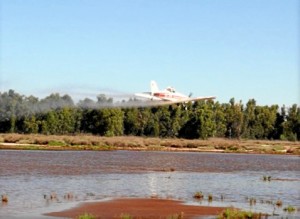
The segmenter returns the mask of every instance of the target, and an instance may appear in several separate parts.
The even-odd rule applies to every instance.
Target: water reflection
[[[151,173],[148,177],[149,181],[149,188],[151,195],[155,197],[155,195],[156,197],[158,193],[157,192],[157,182],[156,175],[153,174],[152,176]]]

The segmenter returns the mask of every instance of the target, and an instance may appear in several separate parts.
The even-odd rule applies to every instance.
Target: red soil
[[[85,203],[79,206],[72,209],[61,212],[55,212],[47,214],[49,216],[61,217],[74,218],[78,218],[79,215],[83,215],[86,213],[91,214],[96,217],[101,219],[108,218],[121,218],[122,214],[130,215],[134,218],[151,219],[155,219],[159,218],[164,219],[173,215],[178,215],[183,214],[183,218],[192,218],[198,216],[216,215],[222,212],[225,209],[220,207],[216,207],[196,206],[186,205],[181,201],[158,199],[117,199],[115,200],[107,201],[103,202]]]

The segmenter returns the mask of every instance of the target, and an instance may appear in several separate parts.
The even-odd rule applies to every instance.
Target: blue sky
[[[0,67],[0,88],[1,92],[13,89],[22,94],[43,97],[53,92],[98,94],[107,91],[111,92],[134,93],[148,90],[150,80],[156,80],[161,88],[171,85],[184,94],[192,92],[194,96],[216,95],[219,102],[227,102],[232,97],[245,103],[252,97],[261,105],[271,104],[288,105],[295,103],[300,104],[300,75],[299,61],[300,45],[299,40],[300,0],[230,0],[226,1],[216,0],[65,0],[1,0]]]

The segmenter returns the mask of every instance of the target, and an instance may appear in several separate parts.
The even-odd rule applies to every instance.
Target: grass
[[[289,205],[283,209],[285,211],[289,213],[291,213],[297,210],[296,209],[296,208],[290,205]]]
[[[29,134],[0,134],[0,142],[7,143],[34,145],[44,146],[44,149],[51,150],[51,149],[56,150],[62,149],[67,150],[110,150],[114,149],[135,150],[150,150],[185,151],[214,151],[230,153],[256,153],[279,154],[300,154],[300,142],[256,140],[244,140],[216,138],[205,140],[194,139],[194,140],[170,138],[162,138],[141,137],[129,136],[109,137],[105,137],[86,134],[68,135],[55,135]],[[2,144],[0,148],[7,149],[12,149]],[[79,146],[85,146],[82,148]],[[17,146],[15,149],[19,149]]]
[[[198,199],[203,199],[204,196],[202,192],[200,191],[201,192],[196,192],[193,196],[193,198]]]
[[[211,202],[213,201],[213,196],[214,195],[210,194],[208,196],[208,201]]]
[[[271,181],[271,176],[263,176],[263,181]]]
[[[63,141],[60,141],[52,140],[48,142],[48,145],[51,146],[64,146],[67,144]]]
[[[86,213],[83,215],[81,215],[77,218],[80,219],[96,219],[96,217],[91,214]]]
[[[277,200],[275,204],[276,204],[277,207],[281,207],[283,203],[282,202],[281,200]]]
[[[7,203],[8,201],[8,196],[6,195],[2,195],[1,197],[2,203]]]
[[[252,198],[246,197],[246,200],[249,201],[250,206],[256,205],[257,200],[255,198],[251,197]]]
[[[182,211],[180,214],[176,214],[168,216],[166,219],[183,219],[184,218],[184,214]]]
[[[120,219],[133,219],[133,217],[129,214],[121,214],[120,217]]]
[[[260,219],[264,216],[260,213],[254,213],[250,211],[243,211],[236,209],[235,209],[230,208],[225,210],[216,218],[221,219]]]

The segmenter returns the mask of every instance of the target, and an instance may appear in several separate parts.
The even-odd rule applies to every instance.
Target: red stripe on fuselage
[[[155,98],[156,97],[163,98],[173,98],[178,99],[182,99],[185,97],[170,94],[162,93],[154,93]]]

